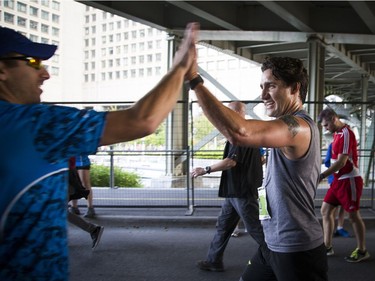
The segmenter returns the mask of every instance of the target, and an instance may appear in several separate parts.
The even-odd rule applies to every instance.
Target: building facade
[[[1,0],[0,5],[0,25],[17,30],[35,42],[59,45],[56,54],[44,64],[51,75],[51,79],[45,82],[42,100],[49,102],[133,102],[137,100],[152,88],[168,70],[168,34],[156,29],[123,17],[90,7],[72,0]],[[258,66],[252,63],[224,53],[220,50],[211,49],[205,46],[198,46],[199,52],[199,65],[240,100],[253,100],[258,96]],[[209,87],[224,100],[229,99],[214,86]]]

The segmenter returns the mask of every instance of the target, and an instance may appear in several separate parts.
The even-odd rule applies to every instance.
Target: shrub
[[[193,157],[197,159],[215,159],[219,160],[223,159],[223,152],[221,151],[207,151],[201,152],[203,151],[198,151],[194,153]]]
[[[117,167],[114,167],[114,185],[118,187],[142,187],[140,175],[133,172],[124,171]],[[91,182],[92,186],[101,187],[110,187],[110,167],[99,165],[92,164],[90,171]]]

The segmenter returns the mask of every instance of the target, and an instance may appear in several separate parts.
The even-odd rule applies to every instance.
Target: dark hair
[[[334,117],[338,116],[336,112],[332,109],[330,108],[326,108],[324,109],[320,112],[320,113],[318,117],[318,121],[319,123],[322,122],[323,119],[329,121],[333,119]]]
[[[300,83],[300,96],[303,104],[306,98],[308,85],[308,76],[307,71],[304,67],[302,61],[298,59],[287,57],[266,57],[261,67],[262,72],[268,69],[271,69],[273,75],[276,79],[284,81],[287,86],[294,86],[298,83]]]

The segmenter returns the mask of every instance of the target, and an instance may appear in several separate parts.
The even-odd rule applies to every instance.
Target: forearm
[[[194,90],[199,103],[209,121],[234,145],[240,146],[263,147],[279,147],[285,144],[288,140],[286,137],[285,130],[287,130],[287,126],[280,125],[281,121],[276,120],[276,121],[250,120],[243,118],[241,115],[221,103],[203,84],[198,84]]]
[[[185,70],[181,68],[174,68],[173,70],[169,71],[155,87],[146,95],[142,98],[133,106],[133,110],[135,110],[135,113],[139,115],[138,118],[143,120],[147,120],[155,130],[160,124],[167,116],[173,109],[178,99],[181,95],[183,82],[184,80]]]
[[[336,162],[335,162],[327,169],[323,172],[321,173],[321,177],[324,178],[325,178],[334,173],[338,171],[342,168],[344,167],[345,163],[340,162],[342,161],[338,161]]]
[[[227,158],[224,159],[210,166],[205,167],[198,167],[193,169],[191,175],[195,178],[199,176],[206,175],[204,174],[210,173],[227,170],[236,166],[236,162],[234,160]]]
[[[236,137],[241,131],[239,124],[245,120],[245,119],[235,112],[222,104],[203,84],[198,84],[194,90],[199,103],[209,121],[232,143],[237,141]]]
[[[157,85],[149,92],[132,106],[128,109],[119,111],[109,112],[106,118],[106,123],[101,140],[101,145],[107,145],[115,143],[128,141],[144,137],[153,133],[173,109],[181,93],[185,72],[184,68],[175,67],[165,75]]]
[[[226,158],[212,165],[211,166],[211,172],[222,171],[230,169],[236,166],[236,162],[233,160],[229,158]]]
[[[185,76],[196,57],[196,51],[195,44],[197,38],[199,27],[198,23],[189,23],[185,31],[184,37],[173,59],[173,65],[170,70],[155,87],[129,109],[116,112],[111,112],[106,115],[106,124],[101,139],[100,144],[105,145],[132,140],[146,136],[154,132],[160,124],[174,107],[180,94]]]

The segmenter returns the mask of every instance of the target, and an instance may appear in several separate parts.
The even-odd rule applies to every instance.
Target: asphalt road
[[[84,280],[97,281],[213,281],[221,281],[238,280],[249,258],[256,250],[256,243],[245,233],[238,238],[231,238],[224,256],[224,262],[226,271],[221,273],[200,271],[196,266],[197,260],[204,259],[215,229],[215,222],[219,209],[215,208],[207,209],[199,209],[191,216],[184,216],[184,209],[123,209],[119,208],[111,209],[97,208],[98,218],[90,221],[106,226],[99,246],[93,253],[91,249],[91,240],[89,234],[73,226],[69,226],[69,243],[71,272],[70,281],[80,281]],[[355,247],[355,238],[334,238],[335,255],[329,258],[329,281],[375,281],[375,212],[370,210],[364,210],[364,215],[367,228],[367,247],[372,255],[369,260],[356,264],[349,264],[344,259]],[[348,224],[347,229],[353,234],[352,230]]]

